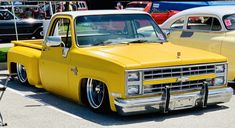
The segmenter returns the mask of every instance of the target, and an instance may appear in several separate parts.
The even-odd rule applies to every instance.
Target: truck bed
[[[24,40],[16,41],[12,41],[13,44],[14,42],[14,46],[23,46],[32,48],[41,50],[42,48],[43,39],[39,39],[35,40]]]

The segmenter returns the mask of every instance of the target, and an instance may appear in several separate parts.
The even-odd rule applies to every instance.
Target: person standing
[[[118,2],[116,7],[115,8],[119,10],[122,10],[123,9],[123,5],[120,3],[122,2]]]

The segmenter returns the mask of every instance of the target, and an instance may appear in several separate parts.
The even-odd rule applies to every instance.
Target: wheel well
[[[17,71],[16,67],[16,63],[12,62],[10,64],[10,73],[16,73]]]
[[[82,104],[88,105],[88,103],[86,95],[86,85],[88,78],[83,78],[81,81],[80,86],[81,84],[80,89],[80,95]],[[99,81],[103,83],[104,83],[105,86],[107,90],[108,90],[108,89],[107,85],[103,82],[99,80],[95,79],[93,79]]]
[[[88,102],[86,96],[86,83],[88,79],[87,78],[83,78],[81,81],[80,86],[81,84],[80,89],[80,94],[79,92],[80,95],[82,104],[88,105],[87,104]]]

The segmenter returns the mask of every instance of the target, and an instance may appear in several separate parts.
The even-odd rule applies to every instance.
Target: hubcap
[[[88,79],[87,82],[87,95],[88,101],[91,107],[96,109],[97,108],[98,108],[102,105],[104,97],[105,91],[105,89],[104,84],[96,80],[90,79]]]
[[[17,74],[20,81],[20,82],[25,83],[27,80],[27,76],[26,71],[24,66],[20,64],[17,64]]]

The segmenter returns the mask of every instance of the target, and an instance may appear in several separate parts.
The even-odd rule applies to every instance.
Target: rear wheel
[[[17,75],[20,82],[24,84],[28,84],[28,80],[26,70],[24,66],[18,63],[17,63],[16,67],[17,71]]]
[[[90,108],[96,112],[108,112],[110,111],[109,102],[108,92],[107,88],[105,84],[99,81],[89,78],[86,83],[86,92],[88,104]]]
[[[33,34],[33,38],[34,37],[37,39],[42,39],[43,37],[43,29],[39,29]]]

